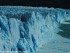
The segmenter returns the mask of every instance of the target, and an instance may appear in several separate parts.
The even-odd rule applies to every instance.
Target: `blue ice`
[[[53,47],[53,44],[55,43],[51,44],[51,43],[49,44],[50,46],[47,45],[48,43],[49,42],[56,42],[56,39],[59,43],[63,43],[60,41],[66,41],[70,42],[70,39],[69,39],[62,37],[61,36],[57,34],[60,29],[59,28],[59,27],[62,22],[63,24],[65,20],[70,20],[70,10],[66,9],[62,9],[56,8],[57,9],[53,8],[46,8],[48,7],[44,8],[39,7],[35,8],[37,7],[32,7],[16,6],[0,6],[0,52],[4,52],[2,51],[6,52],[8,51],[10,53],[14,51],[14,52],[17,51],[16,53],[20,52],[25,53],[39,53],[41,52],[35,52],[39,50],[38,49],[44,45],[46,45],[45,48],[46,47],[48,46],[49,48]],[[69,52],[70,52],[68,47],[69,47],[70,47],[70,45],[67,45],[67,47],[63,48],[63,49],[59,49],[59,47],[55,53],[59,53],[57,52],[61,53],[63,51],[65,50],[65,51],[66,53]],[[50,53],[54,53],[54,51],[50,50],[52,52],[47,51],[50,49],[42,49],[41,53]],[[67,48],[68,48],[68,50],[66,49],[66,51],[65,48]],[[56,44],[54,45],[58,45],[60,44]],[[65,44],[64,42],[63,46]],[[62,50],[62,51],[60,51],[58,50]],[[69,44],[70,44],[70,43],[66,43]],[[56,49],[55,47],[54,49]]]

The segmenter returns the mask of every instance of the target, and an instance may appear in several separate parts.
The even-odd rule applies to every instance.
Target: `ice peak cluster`
[[[38,8],[40,9],[36,8],[38,9],[34,8],[30,8],[24,7],[23,6],[19,7],[20,6],[16,7],[17,6],[13,7],[8,6],[6,7],[5,5],[4,7],[0,7],[0,51],[12,51],[10,52],[15,51],[22,51],[22,53],[35,53],[36,50],[45,43],[53,39],[53,37],[56,37],[56,35],[53,35],[58,32],[59,28],[58,30],[58,26],[66,20],[69,20],[70,18],[70,10],[59,9],[49,8]]]

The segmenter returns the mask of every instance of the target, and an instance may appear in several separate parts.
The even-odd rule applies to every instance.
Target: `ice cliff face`
[[[0,51],[12,51],[10,52],[15,51],[17,51],[17,52],[18,53],[18,51],[21,51],[23,52],[21,53],[35,53],[36,50],[41,46],[42,46],[42,44],[46,43],[52,40],[53,38],[54,40],[54,36],[56,39],[56,35],[53,34],[55,34],[59,31],[58,27],[60,27],[58,26],[66,20],[69,20],[70,18],[70,10],[59,9],[47,8],[35,8],[19,7],[8,7],[4,6],[6,7],[0,7]]]

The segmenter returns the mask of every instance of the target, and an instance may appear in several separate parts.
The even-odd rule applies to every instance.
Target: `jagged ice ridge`
[[[58,28],[60,24],[66,20],[69,20],[70,18],[70,10],[60,9],[56,8],[58,9],[50,8],[44,8],[38,7],[40,8],[35,7],[37,8],[30,7],[16,6],[18,7],[14,6],[10,7],[12,6],[0,6],[0,51],[11,51],[11,52],[13,51],[17,51],[17,52],[18,53],[18,51],[21,51],[23,52],[21,53],[35,53],[37,49],[43,45],[44,44],[50,41],[55,37],[57,36],[53,34],[56,33],[60,30]]]

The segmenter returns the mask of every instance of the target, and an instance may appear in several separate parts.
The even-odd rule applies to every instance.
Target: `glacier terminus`
[[[0,6],[0,53],[70,53],[70,28],[70,22],[66,22],[64,21],[69,21],[70,19],[70,10],[68,9],[55,8],[39,7],[33,7],[17,6]],[[69,29],[69,31],[65,32],[68,29],[63,28],[65,26],[69,26],[68,31]],[[60,32],[58,31],[63,31],[62,29],[66,29],[65,30],[63,34],[62,33],[62,32],[61,33],[61,34],[58,33]],[[68,25],[63,25],[63,26],[61,30],[60,26],[63,24],[67,24]],[[66,34],[66,36],[63,35]]]

